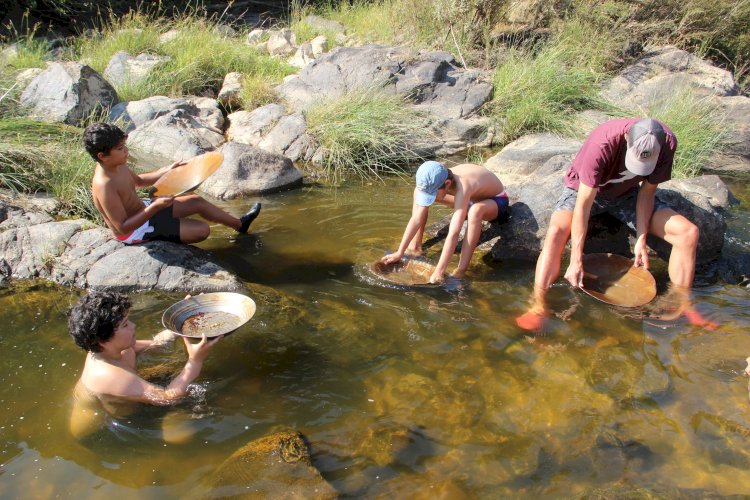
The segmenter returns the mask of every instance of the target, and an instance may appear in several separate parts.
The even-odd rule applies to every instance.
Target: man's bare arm
[[[653,212],[657,185],[649,183],[645,178],[641,184],[636,203],[636,242],[634,246],[634,266],[642,266],[648,270],[649,264],[648,251],[646,242],[648,233],[650,228],[650,222]]]
[[[448,234],[444,243],[440,258],[433,275],[442,276],[445,272],[455,251],[461,229],[468,213],[468,198],[464,199],[462,196],[456,196],[456,202],[459,206],[455,210],[451,218]]]
[[[167,166],[151,172],[147,172],[139,174],[135,174],[131,169],[130,171],[136,186],[139,188],[151,186],[162,177],[165,173],[174,168],[181,165],[184,165],[187,161],[181,160],[173,163]]]
[[[583,268],[582,261],[583,251],[591,208],[595,199],[598,189],[587,186],[582,183],[579,186],[575,209],[573,215],[571,231],[571,248],[570,263],[568,269],[565,274],[565,277],[573,286],[578,287],[582,286],[583,280]]]

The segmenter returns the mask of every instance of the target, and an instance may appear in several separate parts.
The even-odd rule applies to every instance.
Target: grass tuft
[[[726,139],[722,124],[723,114],[718,105],[710,97],[700,96],[689,90],[683,90],[652,106],[648,111],[648,115],[660,120],[672,129],[678,141],[678,147],[675,154],[673,173],[673,178],[687,178],[700,175],[703,169],[722,148]]]
[[[604,109],[606,105],[598,94],[597,74],[585,68],[567,65],[566,61],[571,54],[553,45],[545,47],[535,55],[530,51],[520,49],[512,50],[505,62],[496,69],[494,76],[494,96],[489,106],[490,114],[501,123],[501,143],[506,144],[525,134],[544,131],[561,132],[571,130],[573,113],[586,109]]]
[[[425,159],[419,147],[427,143],[431,137],[425,118],[415,111],[413,107],[407,106],[401,97],[386,94],[379,90],[368,90],[348,94],[338,99],[320,103],[307,113],[308,131],[322,146],[324,153],[324,167],[329,178],[338,183],[349,172],[364,179],[378,178],[385,173],[398,173],[403,165]]]

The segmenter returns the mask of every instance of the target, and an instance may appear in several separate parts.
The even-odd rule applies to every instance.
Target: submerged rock
[[[252,441],[236,451],[213,472],[208,476],[207,481],[211,488],[211,497],[255,498],[318,499],[336,498],[338,495],[335,489],[321,476],[319,471],[311,464],[309,451],[303,437],[299,432],[288,430]]]

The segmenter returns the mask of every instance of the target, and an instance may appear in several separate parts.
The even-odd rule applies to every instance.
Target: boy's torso
[[[469,201],[476,202],[492,198],[505,191],[502,183],[496,175],[482,166],[473,164],[460,164],[450,169],[457,178],[457,183],[460,183],[465,197],[468,197]]]
[[[108,216],[108,212],[101,202],[102,195],[105,191],[110,189],[115,192],[126,213],[126,219],[144,209],[143,201],[138,198],[133,177],[128,167],[124,165],[119,166],[112,170],[106,170],[98,164],[95,169],[95,173],[92,180],[92,195],[95,206],[103,216],[108,226],[117,234]]]

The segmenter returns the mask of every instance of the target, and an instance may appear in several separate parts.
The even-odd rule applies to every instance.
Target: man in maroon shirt
[[[541,330],[548,313],[545,297],[548,289],[559,276],[562,253],[569,238],[571,242],[570,263],[564,277],[575,287],[582,287],[584,272],[582,262],[583,248],[590,216],[605,212],[609,212],[637,232],[634,250],[634,265],[648,268],[649,264],[646,236],[650,233],[663,239],[672,245],[668,268],[670,279],[679,298],[678,313],[684,315],[693,324],[712,328],[717,325],[704,319],[692,306],[689,295],[693,280],[699,230],[694,224],[655,198],[657,185],[670,179],[677,142],[675,135],[667,126],[657,120],[632,118],[613,120],[600,125],[589,135],[565,175],[565,188],[554,209],[544,244],[536,266],[534,294],[530,311],[515,319],[518,325],[526,330]]]

